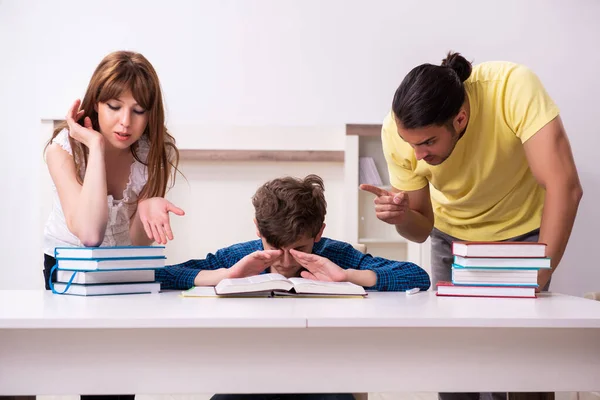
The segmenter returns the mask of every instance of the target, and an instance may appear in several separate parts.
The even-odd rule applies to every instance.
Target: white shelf
[[[387,191],[391,191],[393,187],[390,185],[372,185],[382,189]],[[359,189],[360,191],[360,187],[359,185]]]
[[[359,243],[370,244],[368,243],[375,244],[402,244],[407,243],[407,240],[400,236],[397,238],[359,238],[358,241]]]
[[[381,125],[346,125],[346,136],[344,156],[344,176],[346,200],[346,241],[353,243],[359,243],[366,246],[366,251],[373,256],[396,260],[413,262],[429,270],[429,259],[422,259],[429,251],[429,247],[423,247],[424,244],[408,241],[397,233],[393,225],[387,224],[377,218],[373,201],[375,195],[359,189],[360,176],[360,157],[372,157],[383,184],[376,186],[391,193],[393,188],[390,183],[387,165],[381,143]]]

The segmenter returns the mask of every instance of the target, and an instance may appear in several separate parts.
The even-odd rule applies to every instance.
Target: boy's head
[[[252,202],[255,209],[255,221],[258,236],[262,239],[264,249],[283,249],[283,254],[272,266],[273,272],[277,272],[287,277],[297,276],[302,268],[289,252],[290,248],[308,253],[312,252],[313,244],[320,240],[325,226],[324,222],[327,204],[324,195],[324,186],[323,181],[318,175],[309,175],[303,179],[288,177],[279,178],[268,182],[259,188],[253,197]]]

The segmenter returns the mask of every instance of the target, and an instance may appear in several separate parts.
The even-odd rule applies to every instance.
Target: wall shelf
[[[402,237],[398,234],[398,238],[359,238],[358,243],[371,244],[391,245],[394,244],[402,244],[407,243],[407,240]]]
[[[360,243],[365,245],[367,251],[374,256],[397,260],[414,262],[429,271],[429,241],[422,243],[415,243],[407,240],[397,233],[395,227],[380,220],[376,216],[373,200],[375,196],[359,189],[359,157],[372,157],[383,184],[378,187],[388,191],[392,189],[390,184],[386,162],[381,143],[382,124],[346,124],[344,170],[346,225],[345,230],[346,240],[352,243]]]
[[[291,162],[333,162],[344,163],[344,151],[312,150],[226,150],[216,149],[212,150],[206,149],[180,149],[180,156],[182,160],[205,161],[218,161],[222,162],[229,161],[235,162],[246,161]]]
[[[211,149],[189,148],[179,148],[180,160],[191,161],[234,162],[256,161],[273,162],[328,162],[343,163],[345,160],[345,154],[344,150],[281,150],[241,149]],[[51,123],[54,129],[65,120],[61,117],[53,118],[42,118],[43,123]]]
[[[382,124],[346,124],[346,135],[364,136],[379,137],[381,134]]]

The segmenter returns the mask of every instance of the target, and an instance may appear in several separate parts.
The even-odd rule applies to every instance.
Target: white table
[[[554,294],[531,299],[441,298],[430,292],[408,296],[403,293],[371,293],[367,299],[330,299],[284,298],[252,299],[184,298],[175,293],[88,298],[53,295],[44,291],[0,291],[0,395],[35,394],[208,393],[449,391],[594,391],[600,389],[600,302]]]

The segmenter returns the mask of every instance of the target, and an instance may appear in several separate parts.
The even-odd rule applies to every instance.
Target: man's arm
[[[430,195],[429,184],[421,189],[413,191],[405,191],[404,195],[408,197],[409,209],[404,218],[399,223],[395,224],[396,230],[400,235],[409,240],[414,242],[421,243],[425,242],[429,236],[433,228],[434,222],[434,217]],[[392,187],[392,193],[400,193],[401,191]]]
[[[539,241],[547,244],[547,256],[551,258],[552,271],[541,271],[538,280],[540,287],[545,286],[551,275],[560,262],[568,242],[583,192],[579,179],[569,142],[560,117],[560,115],[547,124],[528,140],[524,144],[525,153],[532,172],[538,183],[545,188],[546,192],[541,224]]]
[[[359,189],[373,193],[377,196],[374,201],[375,205],[375,210],[377,218],[389,224],[393,224],[399,234],[409,240],[419,243],[426,241],[433,228],[434,218],[430,195],[429,186],[427,185],[420,189],[409,191],[401,191],[393,187],[391,192],[375,186],[362,184]]]

